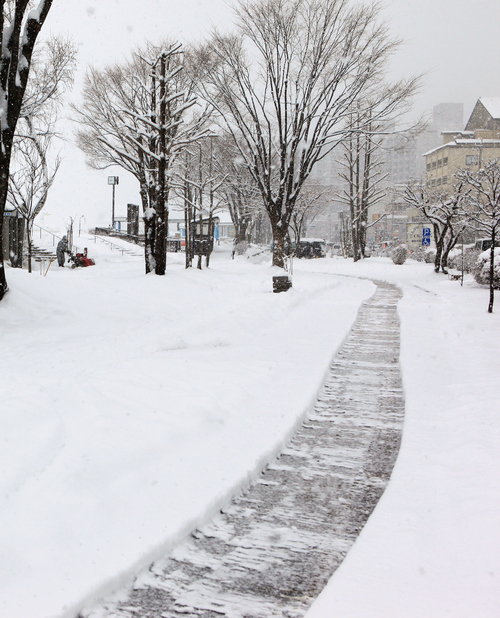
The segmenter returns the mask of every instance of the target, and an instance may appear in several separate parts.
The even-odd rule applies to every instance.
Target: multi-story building
[[[463,131],[454,130],[442,132],[443,144],[425,153],[426,184],[429,188],[447,192],[452,189],[454,182],[454,172],[459,168],[479,169],[484,160],[500,158],[500,99],[488,99],[479,99]]]
[[[420,177],[424,175],[425,171],[424,153],[436,148],[442,144],[442,131],[462,130],[464,119],[464,107],[463,103],[441,103],[433,107],[432,114],[432,119],[426,129],[416,138],[416,176]]]
[[[384,143],[385,156],[384,167],[384,171],[387,175],[386,179],[388,183],[395,185],[408,182],[416,177],[417,172],[416,163],[417,158],[416,151],[417,144],[415,138],[410,138],[396,133],[387,137]]]

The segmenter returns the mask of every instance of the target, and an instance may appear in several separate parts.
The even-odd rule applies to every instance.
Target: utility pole
[[[120,183],[119,182],[119,177],[117,176],[108,176],[108,185],[112,185],[112,217],[111,221],[112,223],[111,228],[114,229],[115,215],[115,186]]]

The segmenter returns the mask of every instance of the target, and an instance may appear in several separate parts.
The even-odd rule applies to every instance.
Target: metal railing
[[[139,255],[131,249],[125,248],[111,241],[106,237],[94,233],[92,234],[95,244],[98,240],[109,246],[113,250],[120,251],[122,255],[125,253],[132,255]]]
[[[138,255],[131,249],[126,248],[119,245],[111,241],[106,238],[94,233],[95,234],[88,234],[93,237],[94,243],[97,243],[98,240],[103,243],[109,246],[113,250],[119,251],[122,255],[126,253],[132,255]],[[55,246],[58,241],[62,238],[36,224],[33,224],[33,232],[36,229],[40,239],[42,238],[42,233],[48,234],[52,239],[52,246]],[[80,253],[84,251],[78,247],[73,242],[70,248],[72,253]],[[35,235],[33,233],[33,238]]]

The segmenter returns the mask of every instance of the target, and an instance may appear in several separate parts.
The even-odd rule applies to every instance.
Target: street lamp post
[[[112,185],[112,228],[114,231],[115,213],[115,185],[119,184],[119,177],[117,176],[108,176],[108,185]]]
[[[81,234],[81,222],[83,218],[86,222],[86,219],[84,215],[82,215],[81,217],[80,215],[79,222],[79,238]]]

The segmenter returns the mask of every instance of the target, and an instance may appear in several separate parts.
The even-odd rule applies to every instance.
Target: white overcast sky
[[[383,14],[390,24],[394,35],[404,42],[392,61],[392,71],[395,78],[426,72],[425,86],[416,103],[416,112],[421,113],[442,102],[464,102],[466,118],[478,97],[500,97],[500,38],[499,34],[500,0],[385,0]],[[72,38],[79,48],[80,76],[88,63],[100,66],[126,58],[131,49],[147,40],[172,39],[185,43],[202,39],[215,26],[224,29],[231,28],[232,12],[224,0],[69,0],[54,0],[43,35],[63,33]],[[108,209],[108,188],[101,188],[107,174],[121,173],[114,169],[103,174],[84,171],[83,158],[66,147],[65,156],[70,159],[60,168],[58,180],[53,190],[55,200],[61,205],[65,200],[69,171],[73,171],[71,216],[85,215],[84,194],[95,195],[85,201],[101,202],[101,210]],[[126,180],[123,172],[117,192],[117,201],[138,203],[134,181]],[[77,101],[79,97],[78,81],[70,99]],[[78,188],[80,182],[85,191]],[[88,221],[92,225],[99,221]]]

